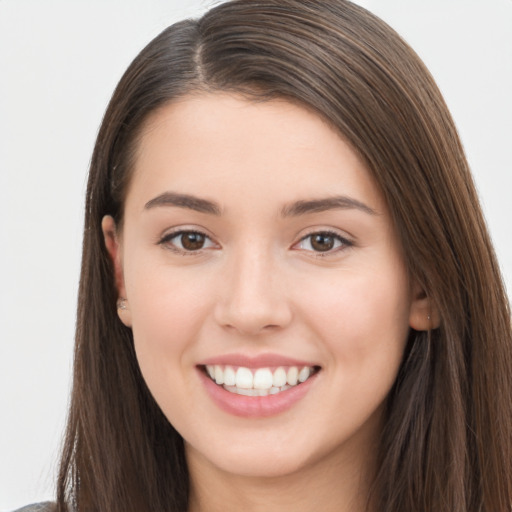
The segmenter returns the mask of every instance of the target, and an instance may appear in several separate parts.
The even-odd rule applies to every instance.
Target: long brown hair
[[[58,484],[58,509],[64,511],[68,505],[82,511],[187,511],[189,483],[182,439],[165,418],[146,387],[136,362],[131,331],[122,325],[116,314],[116,292],[112,266],[105,248],[101,228],[102,216],[109,214],[122,224],[123,205],[141,125],[151,112],[180,96],[199,91],[234,91],[260,102],[280,96],[307,106],[335,126],[366,163],[386,199],[400,239],[409,273],[420,283],[441,317],[440,327],[429,332],[411,331],[400,372],[388,399],[386,421],[380,445],[379,466],[370,499],[378,512],[510,512],[512,501],[512,336],[508,301],[468,167],[454,124],[434,81],[418,57],[390,27],[364,9],[344,0],[234,0],[216,7],[196,21],[188,20],[169,27],[143,49],[124,74],[109,104],[99,132],[91,164],[88,186],[77,326],[73,392]]]

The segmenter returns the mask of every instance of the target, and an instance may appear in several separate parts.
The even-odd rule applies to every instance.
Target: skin
[[[408,277],[387,207],[368,171],[349,145],[315,113],[286,101],[252,102],[234,95],[217,93],[188,96],[153,113],[145,124],[127,197],[122,231],[117,231],[111,216],[103,219],[105,242],[115,265],[119,296],[127,299],[127,308],[119,311],[121,321],[133,329],[136,353],[145,381],[167,418],[184,437],[191,478],[190,511],[245,510],[364,511],[374,465],[377,440],[382,424],[383,404],[397,374],[409,328],[428,329],[429,303]],[[288,410],[265,418],[241,418],[221,410],[206,392],[196,366],[204,360],[232,353],[248,355],[277,354],[312,362],[322,368],[306,395]],[[166,192],[186,194],[217,203],[219,214],[196,211],[188,207],[148,202]],[[348,197],[368,207],[339,207],[291,215],[289,206],[295,202],[335,197]],[[207,236],[204,248],[186,253],[179,250],[180,236],[171,237],[177,229],[199,231]],[[327,231],[334,233],[332,250],[316,251],[310,235]]]

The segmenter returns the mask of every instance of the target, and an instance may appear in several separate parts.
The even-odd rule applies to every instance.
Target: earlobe
[[[409,326],[418,331],[426,331],[438,328],[440,324],[440,317],[437,306],[432,302],[423,289],[416,285],[413,291],[409,320]]]
[[[119,238],[117,233],[115,221],[112,216],[107,215],[103,217],[101,226],[104,238],[104,242],[108,253],[112,261],[114,273],[115,284],[118,294],[118,298],[117,306],[118,315],[121,320],[126,326],[131,327],[131,316],[126,295]]]

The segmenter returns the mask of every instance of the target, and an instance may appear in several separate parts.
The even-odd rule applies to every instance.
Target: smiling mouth
[[[320,367],[316,366],[281,366],[274,368],[268,367],[253,369],[240,366],[239,367],[227,365],[207,365],[202,367],[203,371],[209,376],[211,380],[231,393],[246,396],[258,397],[278,394],[282,392],[300,385],[320,371]]]

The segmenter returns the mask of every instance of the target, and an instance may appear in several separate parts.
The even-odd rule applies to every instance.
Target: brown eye
[[[312,233],[302,238],[297,247],[302,250],[309,251],[315,253],[335,253],[340,250],[353,246],[353,242],[346,239],[335,233],[327,231],[324,232],[320,231],[315,233]]]
[[[189,253],[198,252],[204,249],[216,248],[216,244],[206,235],[204,233],[193,231],[182,231],[175,232],[167,235],[162,238],[159,243],[160,244],[178,253]]]
[[[204,234],[193,232],[185,232],[180,235],[180,239],[181,245],[185,250],[193,251],[197,250],[202,249],[205,243],[206,238]]]
[[[316,251],[323,252],[328,251],[334,248],[335,244],[335,240],[334,236],[326,233],[319,233],[311,236],[311,247]]]

